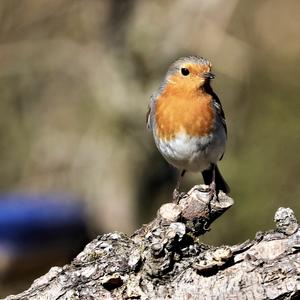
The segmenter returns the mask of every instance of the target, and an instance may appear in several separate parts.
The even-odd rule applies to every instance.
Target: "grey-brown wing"
[[[217,94],[213,91],[212,87],[208,84],[206,87],[206,92],[211,95],[213,100],[213,104],[216,110],[218,116],[221,122],[224,127],[225,132],[227,138],[227,130],[225,114],[223,110],[222,105]]]
[[[163,91],[166,85],[167,81],[166,77],[161,84],[158,90],[151,95],[150,99],[150,103],[148,106],[148,110],[146,116],[146,120],[147,128],[150,130],[152,130],[155,122],[155,105],[158,98],[159,98]]]
[[[148,108],[146,115],[146,125],[148,130],[151,130],[151,122],[150,120],[151,116],[150,118],[151,112],[151,108],[149,103]]]
[[[150,98],[150,102],[148,106],[148,110],[146,116],[146,124],[148,129],[151,130],[152,130],[154,121],[154,108],[155,104],[158,94],[159,93],[154,93]]]
[[[223,126],[225,131],[226,136],[227,138],[227,128],[225,114],[221,103],[217,95],[212,91],[213,100],[213,104],[216,110],[217,114],[217,115]],[[224,152],[220,158],[221,161],[224,155],[224,154]]]
[[[222,123],[224,127],[226,134],[227,137],[227,128],[225,115],[224,111],[222,107],[222,105],[218,97],[214,97],[213,102],[213,104]]]

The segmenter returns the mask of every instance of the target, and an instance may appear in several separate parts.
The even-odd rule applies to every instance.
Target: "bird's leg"
[[[186,171],[185,170],[181,170],[183,171],[181,172],[176,184],[176,186],[173,192],[173,202],[177,204],[179,202],[180,198],[180,194],[179,190],[181,182],[181,181]]]
[[[212,195],[212,199],[215,194],[216,196],[216,189],[215,174],[215,164],[212,164],[212,178],[210,186],[210,192]]]

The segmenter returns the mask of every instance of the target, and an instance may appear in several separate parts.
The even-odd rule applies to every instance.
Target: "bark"
[[[300,233],[297,221],[292,210],[288,208],[279,208],[275,215],[276,229],[268,232],[258,232],[254,240],[231,246],[212,247],[201,243],[200,236],[208,230],[211,223],[233,205],[233,200],[221,191],[216,199],[207,186],[196,186],[185,195],[182,195],[178,204],[172,203],[165,204],[158,210],[157,217],[150,223],[139,229],[130,237],[118,232],[101,235],[86,246],[84,250],[70,264],[63,267],[54,267],[45,275],[36,280],[28,290],[18,295],[6,297],[10,300],[23,299],[148,299],[298,299],[300,295]]]

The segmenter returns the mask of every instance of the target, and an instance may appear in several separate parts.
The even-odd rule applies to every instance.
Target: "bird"
[[[170,66],[164,78],[157,91],[151,95],[146,118],[147,128],[152,131],[155,143],[159,151],[169,164],[180,170],[180,175],[173,193],[173,201],[178,203],[180,195],[179,190],[181,181],[186,172],[201,172],[205,184],[210,186],[210,190],[215,196],[221,191],[227,194],[230,192],[229,186],[223,178],[217,165],[218,161],[222,159],[224,155],[227,138],[227,129],[225,115],[219,98],[213,90],[211,86],[211,81],[216,77],[212,72],[212,65],[210,61],[200,56],[186,56],[178,59]]]

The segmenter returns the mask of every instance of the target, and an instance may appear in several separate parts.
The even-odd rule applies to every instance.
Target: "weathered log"
[[[279,208],[275,214],[276,230],[257,233],[255,239],[238,245],[215,247],[203,244],[198,237],[207,231],[211,223],[233,205],[233,200],[220,191],[218,198],[213,197],[208,186],[196,186],[187,194],[182,196],[178,204],[172,203],[165,204],[158,210],[157,217],[150,223],[137,230],[131,237],[116,232],[102,235],[91,242],[85,248],[70,264],[63,267],[54,267],[45,275],[36,280],[28,290],[18,295],[6,297],[7,300],[26,299],[152,299],[298,299],[300,295],[300,233],[297,221],[292,210],[288,208]]]

